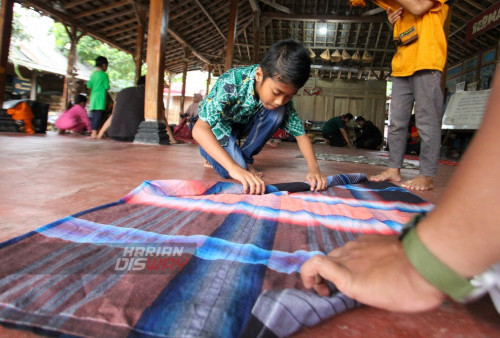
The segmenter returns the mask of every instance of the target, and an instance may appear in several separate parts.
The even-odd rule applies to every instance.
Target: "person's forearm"
[[[429,249],[446,264],[463,276],[470,277],[485,270],[491,265],[500,261],[500,233],[498,203],[498,197],[500,189],[500,177],[498,170],[500,159],[500,147],[498,141],[498,127],[500,123],[500,68],[496,73],[495,81],[481,127],[476,133],[472,142],[433,212],[417,227],[417,233]]]
[[[345,129],[341,128],[340,131],[342,135],[348,146],[351,146],[351,143],[348,137],[347,133]]]
[[[435,0],[395,0],[397,3],[401,5],[404,9],[413,14],[417,16],[423,15],[424,14],[434,7],[437,1]]]
[[[296,137],[296,138],[299,149],[304,157],[305,160],[307,164],[309,170],[318,169],[319,167],[315,154],[312,144],[309,137],[305,134],[301,135]]]
[[[223,148],[219,143],[212,132],[211,128],[204,120],[198,119],[192,130],[192,136],[203,149],[217,162],[229,172],[236,166],[240,167]]]

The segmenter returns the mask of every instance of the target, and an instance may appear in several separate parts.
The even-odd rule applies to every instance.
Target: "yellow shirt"
[[[435,0],[435,6],[428,12],[421,16],[416,16],[405,10],[404,10],[400,20],[394,26],[394,35],[398,35],[414,25],[418,35],[418,39],[412,43],[398,46],[397,51],[392,60],[392,76],[401,77],[413,75],[416,71],[423,70],[436,70],[443,71],[446,62],[447,50],[447,44],[444,29],[444,24],[450,7],[444,3],[447,0]],[[390,6],[394,10],[402,7],[393,0],[373,0],[376,4],[385,9]]]

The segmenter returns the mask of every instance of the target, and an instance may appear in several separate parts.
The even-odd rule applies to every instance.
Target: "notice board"
[[[478,129],[483,117],[489,96],[491,90],[482,90],[480,91],[466,91],[458,92],[451,96],[446,108],[443,118],[442,129]]]

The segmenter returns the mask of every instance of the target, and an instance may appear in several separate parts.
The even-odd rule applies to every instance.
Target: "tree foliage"
[[[79,41],[77,47],[77,57],[83,62],[95,67],[95,58],[101,55],[106,57],[109,62],[109,66],[107,72],[109,76],[112,87],[124,88],[134,85],[135,69],[135,64],[132,55],[112,47],[85,34]],[[64,27],[61,23],[54,23],[50,33],[54,35],[57,48],[61,50],[66,56],[69,52],[70,40]]]
[[[15,4],[15,10],[13,13],[12,32],[11,39],[13,43],[16,43],[24,40],[28,41],[32,39],[31,35],[27,33],[22,22],[22,17],[25,16],[40,17],[40,14],[33,11],[24,10],[21,6]]]

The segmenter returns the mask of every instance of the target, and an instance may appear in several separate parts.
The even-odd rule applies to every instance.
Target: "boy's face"
[[[274,78],[268,78],[264,79],[263,73],[260,67],[256,70],[255,81],[255,90],[261,101],[264,108],[269,110],[273,110],[288,103],[298,91],[298,88],[297,88],[291,84],[287,84],[280,81]]]

